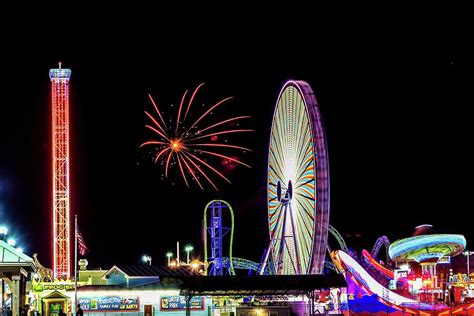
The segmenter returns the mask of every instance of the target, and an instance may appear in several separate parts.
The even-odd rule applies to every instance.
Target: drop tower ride
[[[53,266],[54,278],[61,279],[68,279],[71,274],[71,265],[70,214],[70,184],[69,177],[70,173],[69,156],[69,84],[71,73],[71,69],[61,68],[61,62],[57,68],[50,69],[49,74],[51,82],[52,126],[52,188],[53,208],[52,212],[53,224]]]

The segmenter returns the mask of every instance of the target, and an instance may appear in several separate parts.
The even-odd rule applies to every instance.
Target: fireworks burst
[[[188,90],[184,91],[178,110],[175,124],[166,124],[160,111],[152,96],[148,95],[157,116],[153,116],[145,110],[146,115],[154,125],[146,125],[147,128],[154,132],[156,138],[145,142],[139,147],[148,146],[156,146],[157,150],[154,162],[164,165],[166,179],[171,166],[177,166],[185,183],[189,188],[188,178],[195,181],[202,190],[204,190],[203,181],[208,182],[217,192],[218,188],[212,180],[213,176],[219,177],[231,184],[229,179],[221,172],[207,161],[206,157],[217,157],[225,161],[251,168],[248,164],[241,161],[235,155],[229,156],[220,152],[224,150],[251,151],[247,148],[231,144],[218,142],[220,135],[253,132],[249,129],[224,129],[231,123],[235,123],[240,120],[250,118],[250,116],[234,116],[199,129],[199,124],[209,117],[213,110],[223,105],[234,97],[225,98],[215,104],[188,125],[186,121],[196,95],[204,83],[200,83],[195,89],[185,106]]]

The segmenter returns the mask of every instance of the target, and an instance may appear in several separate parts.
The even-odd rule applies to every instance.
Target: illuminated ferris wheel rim
[[[313,125],[312,116],[308,109],[308,104],[306,98],[309,97],[311,98],[311,105],[317,106],[317,101],[315,97],[309,84],[304,81],[292,80],[287,80],[280,90],[278,96],[273,114],[272,121],[271,132],[273,132],[273,128],[275,124],[275,117],[277,113],[278,105],[280,102],[282,96],[286,89],[290,86],[292,86],[296,88],[301,96],[304,103],[305,111],[310,119],[308,121],[310,125],[311,135],[312,135],[313,147],[312,151],[314,156],[314,149],[315,139],[313,131]],[[311,90],[311,94],[307,94],[302,90],[301,85],[305,86]],[[267,171],[270,167],[270,160],[271,159],[267,159]],[[268,158],[270,158],[271,145],[269,146]],[[273,237],[271,232],[269,230],[270,239]],[[269,193],[267,189],[267,202],[269,197]],[[267,173],[267,184],[269,179]],[[268,218],[269,223],[270,225],[270,218]],[[314,237],[313,240],[314,243]]]
[[[267,192],[268,214],[269,236],[271,241],[275,236],[276,232],[271,230],[271,214],[270,197],[271,193],[269,188],[271,181],[270,169],[271,163],[270,159],[272,155],[273,134],[277,124],[276,120],[283,95],[289,87],[295,88],[301,98],[304,108],[304,112],[307,117],[306,120],[311,134],[310,138],[311,144],[311,153],[314,160],[314,196],[312,200],[314,207],[311,211],[314,215],[313,230],[307,270],[308,273],[320,273],[323,265],[327,243],[327,238],[329,222],[329,170],[326,139],[322,120],[319,112],[317,100],[311,87],[307,82],[298,80],[288,80],[282,87],[279,92],[272,119],[271,133],[269,147],[267,169]],[[291,179],[288,183],[291,190]],[[286,182],[282,185],[288,185]]]

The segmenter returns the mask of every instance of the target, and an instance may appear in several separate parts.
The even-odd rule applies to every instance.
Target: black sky
[[[267,148],[273,108],[281,85],[288,79],[307,80],[314,88],[327,131],[331,176],[331,222],[353,245],[371,248],[377,237],[385,234],[392,240],[407,236],[418,224],[431,223],[440,232],[465,234],[469,246],[474,238],[467,216],[471,210],[472,144],[473,126],[469,115],[472,102],[472,56],[463,50],[463,39],[457,26],[434,19],[433,26],[427,22],[400,25],[400,19],[385,21],[383,17],[361,23],[355,18],[347,20],[337,15],[320,25],[305,17],[281,19],[282,23],[259,23],[258,16],[224,18],[202,25],[195,19],[170,23],[158,22],[163,13],[146,23],[135,24],[118,18],[83,20],[82,28],[69,31],[47,29],[12,32],[4,41],[3,75],[0,114],[0,223],[6,223],[28,253],[39,252],[41,261],[50,262],[50,109],[48,70],[61,62],[72,70],[71,87],[72,131],[72,207],[79,215],[80,227],[91,251],[87,256],[92,266],[108,267],[114,263],[137,263],[143,253],[150,253],[156,263],[165,262],[165,250],[175,250],[176,241],[194,243],[199,253],[203,208],[211,199],[220,198],[230,201],[236,213],[235,255],[258,261],[268,242],[267,236],[265,191]],[[236,96],[228,109],[254,117],[248,125],[255,129],[254,137],[241,140],[256,151],[245,158],[252,163],[253,169],[237,168],[230,176],[233,183],[218,193],[189,189],[178,179],[175,184],[159,180],[159,171],[138,147],[147,137],[144,110],[151,110],[146,94],[151,93],[160,100],[162,109],[177,102],[183,91],[194,87],[202,81],[207,83],[202,96],[206,104],[230,95]],[[361,238],[352,238],[356,232]]]

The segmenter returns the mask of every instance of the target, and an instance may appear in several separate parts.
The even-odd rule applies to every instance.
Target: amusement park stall
[[[153,286],[133,288],[128,289],[123,287],[111,285],[83,285],[78,288],[78,302],[85,313],[91,316],[121,314],[125,313],[131,315],[141,314],[156,315],[165,314],[169,316],[173,316],[184,315],[186,307],[184,297],[179,295],[179,290],[166,290],[155,288]],[[47,287],[40,295],[35,292],[39,299],[40,304],[38,310],[42,315],[57,315],[60,309],[70,313],[74,298],[74,291],[73,287],[67,286],[68,290],[64,291],[64,287],[59,283],[54,286],[59,290],[53,290]],[[210,306],[210,300],[203,297],[192,297],[190,308],[195,316],[203,316],[207,315],[207,306]]]
[[[149,266],[115,266],[108,270],[102,270],[94,275],[87,276],[87,271],[82,271],[82,281],[78,282],[77,295],[77,300],[86,314],[91,316],[108,315],[159,315],[176,316],[185,314],[186,304],[184,296],[179,296],[179,290],[176,284],[162,282],[163,278],[171,273],[178,274],[187,272],[168,271],[164,268]],[[60,308],[67,313],[72,313],[75,294],[73,281],[57,281],[55,282],[34,282],[32,289],[32,294],[31,302],[42,315],[58,315]],[[207,309],[211,304],[210,298],[195,296],[190,300],[190,308],[194,316],[207,316]]]
[[[78,291],[78,301],[85,313],[91,316],[122,314],[124,313],[150,315],[161,315],[176,316],[185,314],[186,306],[185,298],[179,295],[179,290],[165,290],[157,288],[154,286],[148,286],[128,289],[115,286],[85,286]],[[207,316],[207,308],[210,304],[210,299],[198,296],[191,299],[190,308],[194,316]]]

